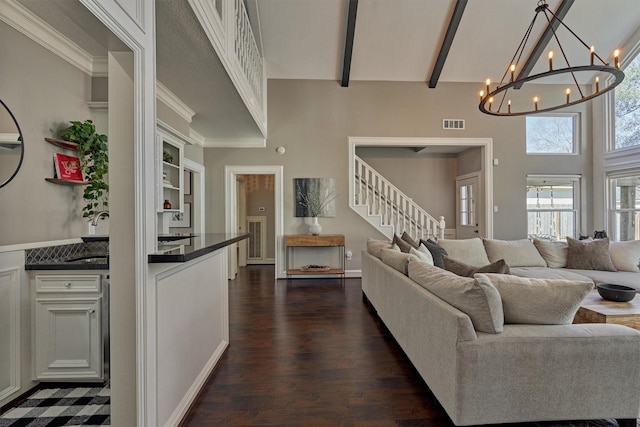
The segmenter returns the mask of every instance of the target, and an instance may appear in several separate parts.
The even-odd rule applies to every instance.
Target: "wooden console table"
[[[344,283],[345,273],[345,239],[344,235],[338,234],[312,235],[305,235],[299,234],[297,235],[285,235],[285,263],[287,278],[288,280],[291,276],[316,275],[340,275]],[[334,247],[338,249],[340,258],[340,267],[332,267],[327,270],[314,270],[316,269],[305,270],[298,268],[290,268],[290,252],[299,247]]]

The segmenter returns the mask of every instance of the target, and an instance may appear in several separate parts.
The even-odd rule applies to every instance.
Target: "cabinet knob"
[[[63,285],[67,288],[70,288],[71,286],[71,282],[67,282]]]
[[[95,312],[95,310],[93,309],[89,309],[88,312],[90,314],[94,314]]]

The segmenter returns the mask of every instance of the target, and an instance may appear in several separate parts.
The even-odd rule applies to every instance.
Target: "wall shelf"
[[[73,142],[58,139],[52,138],[44,138],[46,142],[61,148],[76,151],[78,150],[78,144]]]
[[[83,185],[87,185],[90,183],[86,181],[81,181],[67,180],[55,178],[45,178],[45,181],[57,184],[64,185],[74,186]]]

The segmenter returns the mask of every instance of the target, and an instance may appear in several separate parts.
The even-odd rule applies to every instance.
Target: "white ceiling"
[[[455,6],[456,0],[359,0],[358,7],[350,79],[381,81],[428,81]],[[257,0],[268,79],[308,79],[341,80],[348,0]],[[534,15],[538,0],[469,0],[440,78],[439,82],[481,82],[492,76],[499,78],[508,64]],[[597,52],[607,60],[612,51],[623,44],[640,26],[640,5],[637,0],[576,0],[563,21],[587,43],[595,45]],[[565,47],[571,64],[588,58],[588,49],[571,44]],[[536,42],[544,26],[537,24],[531,41]],[[555,12],[561,0],[549,0],[550,9]],[[536,69],[541,71],[547,65],[545,55]],[[564,45],[568,39],[559,31],[560,40]]]

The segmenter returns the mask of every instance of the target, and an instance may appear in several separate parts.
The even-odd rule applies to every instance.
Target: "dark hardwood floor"
[[[241,270],[237,278],[229,283],[230,344],[181,426],[454,426],[396,343],[363,299],[359,279],[347,279],[343,288],[340,279],[275,281],[273,266],[249,266]],[[560,426],[579,425],[567,423],[544,424]]]

